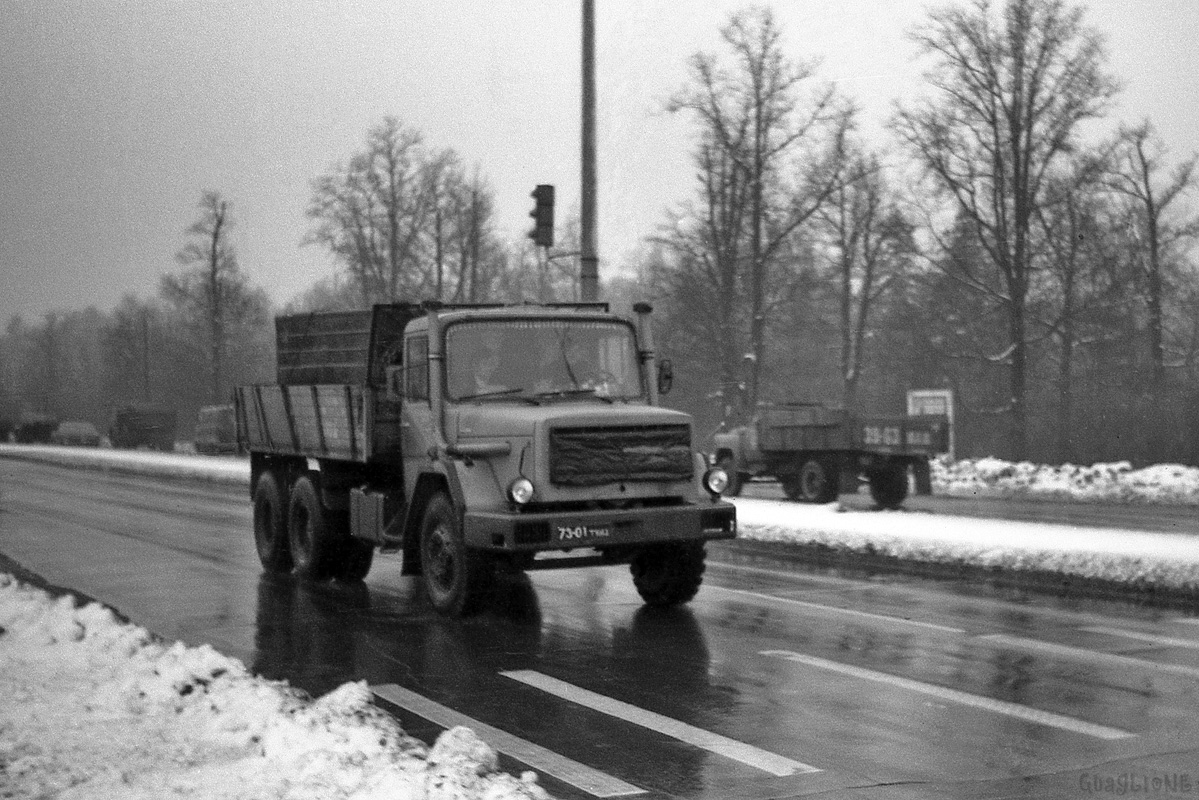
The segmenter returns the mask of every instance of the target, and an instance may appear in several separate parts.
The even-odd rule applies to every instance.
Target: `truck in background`
[[[728,475],[729,485],[726,494],[736,496],[746,481],[761,477],[777,478],[789,500],[814,503],[832,502],[842,492],[843,480],[866,479],[872,498],[880,507],[892,509],[900,507],[909,493],[908,469],[927,472],[929,460],[947,449],[948,423],[944,417],[867,417],[813,403],[775,403],[761,406],[748,424],[715,434],[713,444],[714,460]]]
[[[401,554],[401,574],[420,575],[432,607],[450,616],[470,613],[483,605],[497,571],[628,563],[639,595],[651,606],[689,602],[702,583],[706,541],[736,536],[735,508],[719,498],[727,478],[695,448],[691,416],[659,406],[659,395],[670,388],[670,364],[655,358],[647,304],[635,306],[635,322],[611,313],[607,304],[449,305],[429,303],[380,305],[363,312],[322,312],[276,318],[278,376],[276,384],[237,387],[235,401],[239,443],[250,452],[254,537],[265,570],[352,581],[366,577],[376,549]]]
[[[230,404],[206,406],[199,408],[193,440],[196,451],[201,454],[208,455],[236,454],[239,450],[234,406]]]
[[[176,411],[168,406],[156,404],[135,404],[118,409],[114,414],[108,433],[111,444],[114,448],[134,449],[144,446],[151,449],[169,452],[174,451],[176,426]]]

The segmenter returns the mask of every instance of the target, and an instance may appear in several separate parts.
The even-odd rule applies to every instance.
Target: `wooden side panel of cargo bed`
[[[356,385],[325,384],[321,385],[263,385],[238,388],[239,400],[245,408],[245,439],[250,449],[275,453],[310,457],[362,461],[369,455],[364,432],[369,421],[365,417],[364,388]]]

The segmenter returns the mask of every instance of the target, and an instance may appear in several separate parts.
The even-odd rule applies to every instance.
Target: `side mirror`
[[[658,364],[657,384],[659,394],[664,395],[669,393],[673,384],[673,370],[671,361],[668,359],[661,359]]]

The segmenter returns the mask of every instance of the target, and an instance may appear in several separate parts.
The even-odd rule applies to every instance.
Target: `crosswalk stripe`
[[[692,745],[726,757],[777,776],[816,772],[820,769],[638,707],[588,690],[531,670],[502,671],[500,674],[580,705],[666,735]]]
[[[776,657],[857,678],[886,684],[936,697],[940,699],[985,710],[1044,725],[1108,740],[1128,738],[1136,735],[1123,730],[1095,724],[1058,714],[968,693],[872,670],[814,657],[786,650],[759,651],[761,655]]]
[[[372,692],[379,697],[447,729],[460,725],[467,726],[476,732],[481,739],[497,751],[525,764],[537,771],[550,776],[596,797],[607,798],[643,794],[645,790],[455,711],[421,695],[394,684],[384,684],[372,687]]]

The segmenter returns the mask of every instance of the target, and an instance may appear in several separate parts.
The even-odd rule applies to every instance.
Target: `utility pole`
[[[582,81],[581,226],[580,283],[580,301],[591,302],[598,300],[598,269],[596,209],[597,199],[596,174],[595,117],[594,10],[594,0],[582,0]]]

